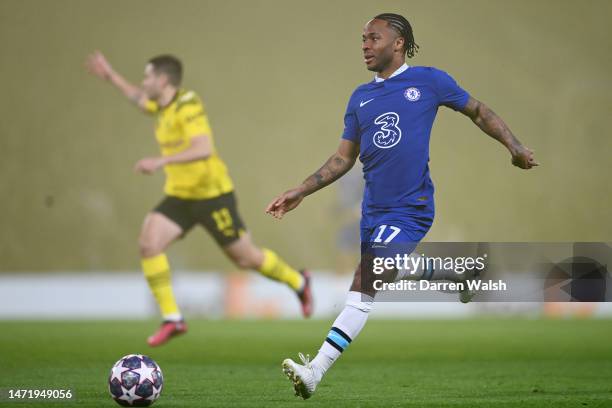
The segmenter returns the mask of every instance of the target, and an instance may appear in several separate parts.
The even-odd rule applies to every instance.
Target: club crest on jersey
[[[405,89],[404,95],[407,100],[413,102],[418,101],[420,98],[421,94],[418,88],[412,87]]]
[[[374,121],[374,124],[379,125],[379,130],[373,134],[373,143],[378,147],[384,149],[393,147],[399,143],[401,136],[401,130],[399,127],[399,115],[395,112],[388,112],[378,116]]]

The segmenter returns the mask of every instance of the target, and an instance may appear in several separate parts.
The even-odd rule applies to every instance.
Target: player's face
[[[147,64],[145,68],[143,81],[142,82],[142,88],[147,97],[152,100],[156,100],[161,94],[165,81],[165,76],[159,75],[156,73],[152,64]]]
[[[398,45],[398,35],[393,29],[389,27],[387,21],[374,19],[367,23],[363,30],[362,41],[362,49],[364,57],[364,61],[368,70],[376,72],[380,72],[390,65],[394,56],[394,51]]]

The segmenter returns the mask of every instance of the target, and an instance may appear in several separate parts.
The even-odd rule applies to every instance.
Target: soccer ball
[[[150,358],[144,355],[136,354],[131,354],[123,357],[115,363],[111,370],[108,382],[110,394],[117,403],[122,406],[149,406],[158,399],[161,393],[163,385],[163,376],[160,367]]]

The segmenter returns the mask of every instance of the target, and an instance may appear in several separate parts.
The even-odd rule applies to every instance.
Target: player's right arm
[[[319,190],[332,183],[350,170],[353,166],[359,154],[359,146],[353,142],[345,139],[342,139],[337,151],[327,160],[325,164],[314,173],[303,181],[298,187],[289,190],[274,199],[266,208],[267,213],[279,219],[283,217],[285,213],[292,210],[298,206],[305,197]]]
[[[136,85],[132,84],[121,75],[115,71],[103,54],[100,51],[96,51],[87,57],[86,62],[86,67],[89,72],[104,80],[108,81],[115,87],[121,91],[124,96],[144,111],[148,111],[147,106],[148,100],[142,89]]]
[[[484,103],[470,96],[467,103],[461,112],[470,118],[481,130],[501,143],[508,149],[512,157],[512,164],[522,169],[530,169],[539,165],[535,160],[533,151],[526,147],[517,139],[503,120]]]

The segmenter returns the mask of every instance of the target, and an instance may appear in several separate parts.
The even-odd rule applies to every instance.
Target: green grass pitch
[[[111,365],[123,355],[131,353],[147,354],[159,362],[165,377],[165,388],[156,407],[402,407],[595,407],[612,406],[612,320],[477,319],[450,321],[397,321],[370,319],[364,331],[329,372],[314,397],[306,402],[294,397],[290,382],[282,375],[281,362],[284,357],[296,358],[297,351],[315,353],[330,326],[331,321],[190,321],[190,333],[160,348],[149,349],[144,340],[156,327],[157,322],[0,322],[0,388],[74,388],[76,401],[23,403],[0,401],[0,405],[12,407],[112,407],[117,406],[108,395],[106,381]]]

